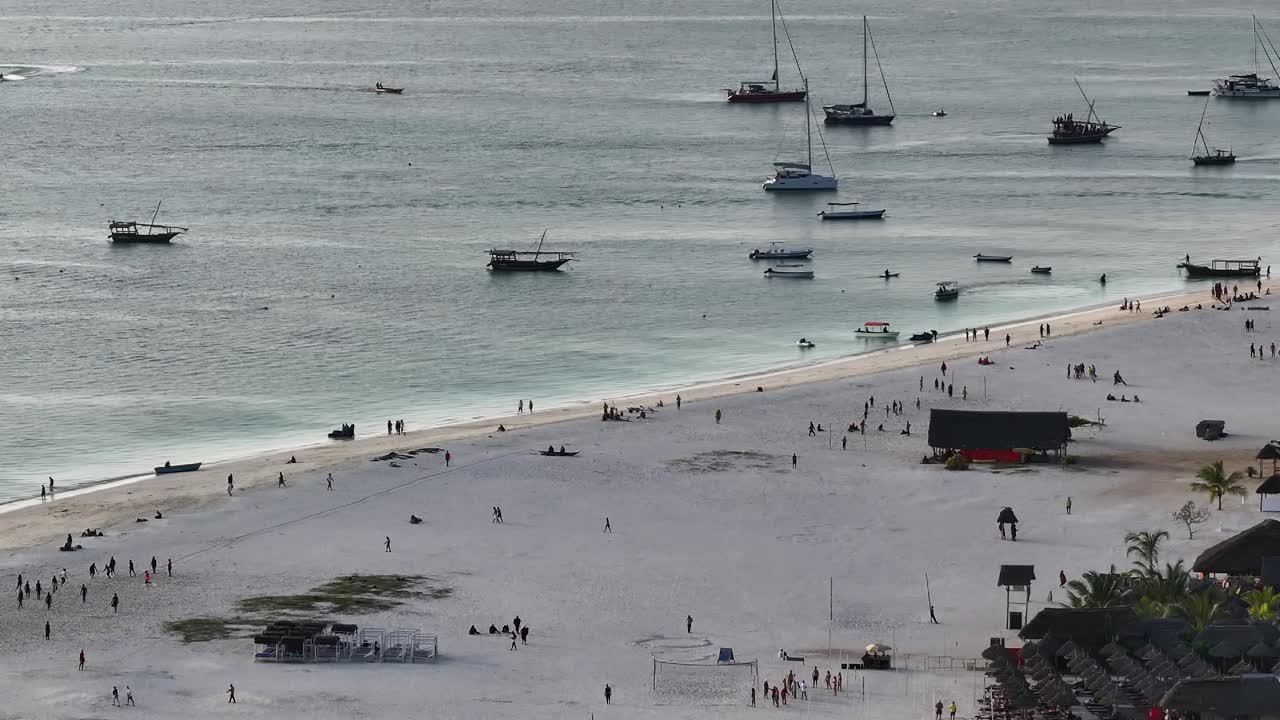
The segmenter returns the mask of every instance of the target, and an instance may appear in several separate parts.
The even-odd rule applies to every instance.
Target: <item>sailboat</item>
[[[762,187],[767,191],[833,191],[838,189],[838,180],[834,175],[834,171],[831,167],[831,177],[812,173],[812,119],[807,94],[808,87],[806,78],[805,85],[806,98],[805,104],[807,160],[803,163],[793,162],[774,162],[775,173],[767,178]],[[825,155],[826,149],[824,141],[823,146]],[[830,169],[830,160],[828,155],[828,164]]]
[[[1087,105],[1088,111],[1085,120],[1077,120],[1070,114],[1056,117],[1053,122],[1054,130],[1048,138],[1049,144],[1070,144],[1099,143],[1112,132],[1120,128],[1120,126],[1112,126],[1101,120],[1094,110],[1094,101],[1090,100],[1077,78],[1073,78]]]
[[[738,89],[726,89],[727,101],[731,103],[762,103],[795,102],[803,101],[807,95],[807,89],[783,89],[780,85],[777,28],[777,21],[780,14],[776,0],[771,0],[771,19],[773,42],[774,71],[770,81],[742,81]],[[794,58],[794,50],[784,22],[783,29]]]
[[[1224,151],[1220,149],[1210,150],[1203,132],[1203,125],[1208,104],[1210,98],[1206,98],[1205,104],[1195,138],[1193,142],[1193,155],[1191,159],[1195,165],[1226,165],[1235,163],[1236,157],[1231,150]],[[1199,151],[1202,146],[1205,154],[1200,155]]]
[[[825,123],[862,126],[883,125],[890,125],[896,116],[892,100],[873,40],[870,35],[868,19],[863,15],[863,93],[862,102],[855,104],[841,104],[824,106]],[[868,106],[868,57],[867,52],[869,43],[874,53],[878,71],[890,106],[890,112],[886,114],[878,114]]]
[[[1244,99],[1265,99],[1280,98],[1280,87],[1270,80],[1259,76],[1258,49],[1260,45],[1266,58],[1274,73],[1280,76],[1280,70],[1277,70],[1276,63],[1280,59],[1280,55],[1256,17],[1252,15],[1254,40],[1253,47],[1254,73],[1233,75],[1225,79],[1215,80],[1213,92],[1217,97]]]
[[[188,228],[155,224],[161,205],[161,200],[157,205],[150,223],[140,223],[132,221],[109,221],[109,239],[116,243],[155,243],[159,244],[170,243],[173,238],[189,229]]]
[[[541,250],[548,231],[544,230],[538,244],[537,248],[534,252],[492,249],[488,251],[490,261],[486,266],[493,271],[555,271],[565,264],[574,259],[574,253],[546,251]],[[543,254],[548,257],[542,259]]]

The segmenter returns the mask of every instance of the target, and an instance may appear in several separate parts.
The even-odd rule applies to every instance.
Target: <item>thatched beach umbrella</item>
[[[1247,656],[1253,658],[1275,658],[1280,657],[1280,649],[1266,644],[1260,641],[1246,651]]]
[[[1236,645],[1227,641],[1223,641],[1211,647],[1208,653],[1210,657],[1221,659],[1233,659],[1241,657],[1244,653],[1243,649]]]
[[[1017,523],[1018,519],[1011,507],[1003,507],[1000,512],[997,519],[998,523],[1010,524]]]

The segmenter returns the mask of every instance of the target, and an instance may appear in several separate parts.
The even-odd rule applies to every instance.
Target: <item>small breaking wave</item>
[[[81,72],[84,68],[79,66],[71,65],[41,65],[25,63],[10,63],[0,62],[0,76],[5,81],[19,81],[33,79],[44,76]]]

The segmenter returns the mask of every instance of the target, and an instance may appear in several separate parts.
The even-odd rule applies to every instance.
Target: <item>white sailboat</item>
[[[774,174],[768,177],[762,186],[765,191],[833,191],[838,189],[838,181],[831,166],[829,156],[827,158],[832,174],[828,176],[812,173],[812,122],[808,93],[807,78],[804,83],[805,90],[806,146],[807,156],[805,162],[774,162]],[[824,156],[826,153],[825,141],[823,142]]]
[[[1260,77],[1259,73],[1258,50],[1260,44],[1265,57],[1272,69],[1273,73],[1280,74],[1275,64],[1280,57],[1265,30],[1258,21],[1256,16],[1252,16],[1254,41],[1253,50],[1254,73],[1235,75],[1215,81],[1213,93],[1217,97],[1244,99],[1269,99],[1280,98],[1280,88],[1271,79]]]

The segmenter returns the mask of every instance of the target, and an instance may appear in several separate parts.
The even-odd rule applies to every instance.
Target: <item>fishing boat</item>
[[[948,301],[958,299],[960,294],[960,290],[958,282],[952,281],[937,282],[937,289],[935,290],[934,297],[936,301]]]
[[[925,344],[933,342],[934,336],[934,332],[920,332],[922,333],[917,333],[910,336],[910,340],[913,342]]]
[[[772,278],[776,277],[786,279],[814,279],[814,271],[808,270],[795,270],[787,269],[769,268],[763,273],[765,277]]]
[[[867,17],[863,15],[863,39],[862,78],[863,94],[861,102],[853,104],[836,104],[824,106],[825,123],[830,124],[865,126],[886,126],[891,124],[896,116],[896,113],[879,58],[874,45],[874,41],[871,37]],[[890,113],[877,113],[869,106],[868,63],[868,46],[872,50],[890,109]]]
[[[1121,126],[1113,126],[1105,122],[1096,114],[1093,101],[1088,98],[1077,78],[1073,78],[1087,105],[1088,110],[1085,120],[1076,120],[1072,114],[1068,114],[1056,117],[1053,122],[1053,132],[1047,139],[1050,144],[1073,144],[1098,143],[1112,132],[1118,130]]]
[[[404,89],[405,88],[392,88],[384,86],[380,81],[375,86],[375,92],[382,94],[402,94]]]
[[[1051,274],[1052,268],[1048,266],[1033,266],[1030,271],[1031,273],[1036,274]]]
[[[887,280],[890,279],[899,277],[901,273],[891,273],[887,268],[882,275],[876,277],[881,277]]]
[[[784,89],[780,86],[777,27],[780,11],[776,0],[770,0],[773,46],[774,71],[770,81],[742,81],[738,89],[726,89],[727,101],[731,103],[764,103],[797,102],[805,100],[807,93],[807,86],[802,89]],[[783,27],[785,36],[794,59],[796,55],[784,22]],[[797,59],[797,70],[800,70]]]
[[[991,262],[1008,263],[1012,261],[1012,256],[1007,256],[985,255],[981,253],[974,255],[974,257],[977,262]]]
[[[1232,75],[1227,78],[1215,80],[1213,94],[1219,97],[1235,99],[1267,99],[1280,98],[1280,87],[1270,80],[1259,75],[1258,48],[1262,48],[1264,56],[1274,73],[1280,76],[1280,70],[1277,70],[1276,63],[1280,57],[1265,30],[1254,15],[1252,16],[1253,30],[1253,50],[1254,72],[1246,74]]]
[[[534,252],[492,249],[488,251],[490,260],[486,267],[493,271],[554,271],[558,270],[567,263],[575,259],[574,253],[546,251],[542,249],[547,232],[545,229]]]
[[[161,204],[159,201],[150,223],[139,223],[131,221],[118,221],[112,220],[109,224],[109,239],[116,243],[152,243],[157,244],[170,243],[172,239],[183,232],[187,232],[188,228],[155,224]]]
[[[873,209],[869,210],[849,209],[845,210],[836,208],[858,206],[859,202],[849,202],[835,203],[828,203],[828,210],[819,212],[818,216],[825,220],[851,220],[882,219],[886,211],[885,209]]]
[[[1208,90],[1190,90],[1186,92],[1188,96],[1209,96],[1212,92]]]
[[[771,242],[769,247],[762,250],[758,248],[749,253],[749,258],[754,260],[809,259],[813,252],[813,248],[788,248],[778,242]]]
[[[855,329],[854,333],[860,337],[871,339],[897,339],[899,332],[892,330],[889,322],[873,321],[865,322],[863,327]]]
[[[1234,260],[1214,259],[1208,266],[1193,264],[1189,262],[1180,263],[1178,267],[1184,269],[1189,277],[1258,277],[1261,273],[1260,260]]]
[[[158,466],[153,469],[156,475],[189,472],[197,471],[203,463],[200,462],[174,465],[168,462],[162,466]]]
[[[816,344],[810,341],[809,342],[806,338],[802,338],[796,342],[797,346],[802,349],[810,349],[816,347]]]
[[[1213,166],[1235,164],[1236,157],[1231,150],[1210,149],[1203,131],[1203,126],[1208,105],[1209,98],[1206,99],[1193,144],[1193,154],[1191,159],[1195,166]],[[1202,147],[1204,154],[1199,154]]]
[[[827,158],[832,175],[826,176],[812,173],[812,120],[809,103],[806,96],[805,103],[806,139],[807,158],[805,163],[793,162],[774,162],[775,173],[768,177],[762,186],[765,191],[832,191],[838,189],[838,180],[834,175],[834,170],[830,163],[829,154]],[[826,152],[825,140],[823,141],[824,156]],[[807,92],[807,79],[804,85]]]

